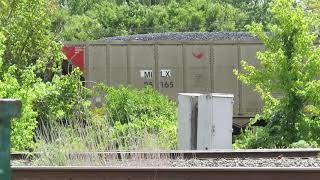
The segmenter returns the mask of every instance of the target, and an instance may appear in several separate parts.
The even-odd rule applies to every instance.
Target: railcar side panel
[[[127,47],[124,45],[110,45],[108,52],[109,60],[109,65],[110,73],[108,74],[110,81],[109,85],[116,86],[122,85],[126,85],[127,83],[127,77],[128,73],[127,68],[128,68],[127,63]]]
[[[185,85],[186,89],[184,89],[184,92],[193,93],[208,93],[211,91],[211,87],[210,72],[211,74],[210,63],[211,58],[210,55],[210,47],[207,45],[185,45],[184,58],[185,56],[184,62],[185,60],[185,77],[183,78],[186,78],[184,82],[186,83]]]
[[[107,67],[106,60],[107,56],[106,51],[106,45],[90,45],[88,51],[89,55],[87,56],[90,58],[85,60],[88,61],[89,68],[87,66],[88,72],[89,80],[94,82],[108,84]]]
[[[240,113],[246,115],[253,116],[260,111],[263,105],[258,93],[254,92],[251,88],[243,84],[241,85],[240,94],[241,92],[240,99],[241,97],[240,102],[241,102],[240,107]],[[264,47],[260,44],[243,44],[240,46],[241,52],[241,60],[245,60],[246,61],[250,64],[256,67],[259,67],[259,62],[256,57],[256,53],[259,51],[263,51]]]
[[[128,62],[129,69],[130,83],[131,85],[138,88],[141,88],[147,85],[150,85],[154,87],[155,83],[155,79],[157,74],[153,73],[155,72],[155,63],[154,50],[154,46],[152,45],[130,45],[130,49],[128,53],[130,57],[130,59]]]
[[[182,45],[158,45],[157,48],[158,52],[157,50],[156,56],[158,56],[158,70],[157,74],[159,75],[158,87],[160,92],[166,95],[172,99],[177,99],[177,93],[182,92],[183,92],[183,64],[182,49]]]
[[[238,59],[237,45],[233,44],[226,44],[224,45],[215,45],[214,48],[214,73],[213,78],[214,86],[213,92],[218,93],[229,93],[234,95],[234,109],[233,107],[234,114],[238,114],[239,112],[239,87],[238,85],[239,83],[236,77],[233,73],[233,69],[238,69],[239,64],[237,59]]]

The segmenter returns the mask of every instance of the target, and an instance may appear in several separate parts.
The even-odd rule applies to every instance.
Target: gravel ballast
[[[320,158],[265,158],[255,158],[253,159],[205,159],[201,160],[199,159],[181,160],[183,159],[171,161],[171,166],[174,167],[320,167]]]
[[[320,167],[320,158],[242,158],[240,159],[236,158],[228,159],[221,158],[217,159],[126,159],[120,160],[112,159],[114,160],[107,159],[102,161],[98,161],[90,162],[90,160],[78,161],[70,160],[65,166],[92,166],[115,167],[177,167],[181,168],[190,167],[249,167]],[[14,166],[35,166],[31,162],[25,161],[13,161],[10,163]],[[48,164],[36,164],[43,166],[53,166]]]

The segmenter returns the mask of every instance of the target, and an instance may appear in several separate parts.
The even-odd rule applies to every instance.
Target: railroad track
[[[109,165],[89,166],[80,167],[76,166],[53,167],[12,166],[12,180],[111,180],[111,179],[124,180],[199,180],[215,179],[222,180],[232,179],[261,180],[283,180],[288,179],[292,180],[309,179],[320,179],[320,149],[305,149],[301,150],[293,149],[273,149],[271,150],[252,150],[230,151],[175,151],[143,152],[91,152],[73,153],[67,154],[71,160],[84,159],[86,163],[89,158],[100,156],[102,159],[111,160]],[[35,153],[30,155],[26,154],[12,154],[12,160],[18,160],[35,157],[40,154]],[[154,159],[157,163],[152,164]],[[141,163],[131,163],[139,161]]]
[[[311,180],[320,178],[320,168],[113,168],[91,167],[12,167],[12,180],[87,180],[114,180],[112,179],[121,180],[210,180],[214,179],[221,180],[239,179],[254,180],[284,180],[288,179],[293,180],[300,180],[302,179]]]
[[[66,154],[71,157],[98,156],[107,158],[112,157],[121,160],[121,159],[140,158],[159,158],[163,157],[171,159],[175,159],[179,158],[186,159],[191,159],[195,158],[199,159],[216,158],[265,158],[288,157],[298,157],[302,158],[315,157],[320,157],[320,149],[263,149],[259,150],[239,150],[233,151],[229,150],[213,151],[147,151],[149,152],[141,151],[134,151],[126,152],[128,151],[106,152],[86,152],[72,153]],[[12,153],[11,156],[11,160],[17,160],[28,159],[33,157],[39,155],[39,153]]]

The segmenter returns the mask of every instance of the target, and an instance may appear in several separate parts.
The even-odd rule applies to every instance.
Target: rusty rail
[[[89,167],[13,167],[12,170],[13,173],[12,180],[66,180],[109,180],[113,179],[122,180],[200,180],[218,179],[221,180],[240,179],[253,180],[282,180],[287,179],[294,180],[309,179],[307,180],[319,179],[320,175],[320,168],[117,168]]]

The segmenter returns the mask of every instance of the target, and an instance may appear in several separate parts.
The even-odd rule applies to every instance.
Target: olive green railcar
[[[189,93],[230,93],[234,94],[234,125],[240,127],[247,123],[249,118],[254,116],[262,108],[262,102],[257,94],[237,80],[233,72],[234,69],[240,69],[240,61],[245,60],[258,67],[258,62],[256,59],[256,52],[265,50],[262,43],[259,40],[252,40],[222,41],[176,41],[172,40],[168,41],[100,41],[94,41],[85,43],[85,61],[84,72],[85,80],[101,83],[114,86],[123,85],[129,85],[140,88],[147,85],[151,85],[162,93],[173,99],[177,99],[177,94],[182,92]],[[69,43],[68,45],[82,45]]]

